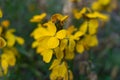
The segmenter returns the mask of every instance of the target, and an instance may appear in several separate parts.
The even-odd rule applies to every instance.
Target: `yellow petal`
[[[97,19],[91,19],[89,22],[89,34],[92,34],[90,35],[95,34],[96,34],[99,24]]]
[[[89,18],[97,18],[101,19],[105,21],[108,21],[109,20],[109,16],[108,15],[97,12],[93,12],[95,13],[89,13],[85,15]]]
[[[5,75],[7,74],[8,70],[8,64],[7,60],[1,60],[1,66],[3,70]]]
[[[3,30],[2,26],[0,26],[0,35],[1,35]]]
[[[45,49],[46,51],[46,48],[39,46],[38,46],[36,50],[37,53],[41,54],[41,51],[42,53]]]
[[[50,37],[46,43],[48,45],[45,47],[50,48],[56,48],[59,44],[59,40],[55,37]]]
[[[65,50],[65,59],[70,60],[72,60],[75,56],[74,51],[67,47]]]
[[[41,53],[42,51],[46,49],[50,49],[48,46],[48,40],[51,38],[49,37],[42,37],[38,39],[36,43],[35,41],[34,47],[35,45],[37,48],[37,53]]]
[[[18,44],[23,45],[24,43],[24,39],[21,37],[16,37],[16,42],[17,40]]]
[[[77,30],[78,29],[74,27],[76,26],[71,25],[73,26],[68,27],[67,30],[67,34],[68,36],[72,34],[73,32]]]
[[[85,34],[87,31],[88,26],[88,22],[87,21],[83,22],[84,23],[80,26],[79,30]]]
[[[7,46],[12,47],[15,43],[15,37],[12,33],[8,32],[7,32],[5,36],[7,40]]]
[[[6,42],[1,36],[0,38],[0,48],[2,48],[6,46]]]
[[[58,71],[59,75],[57,75],[61,77],[65,77],[65,76],[67,72],[67,67],[65,62],[61,63],[61,64],[58,69],[60,69]]]
[[[56,58],[60,60],[63,59],[64,55],[63,51],[59,48],[61,47],[58,47],[54,49],[56,57]]]
[[[68,48],[72,51],[74,51],[75,45],[76,44],[74,40],[73,39],[69,39],[69,41]]]
[[[64,22],[68,17],[69,16],[64,16],[59,20],[62,22]]]
[[[66,46],[67,48],[68,40],[66,39],[62,39],[60,43],[60,49],[62,52],[65,48]]]
[[[94,12],[94,16],[95,15],[99,18],[105,21],[108,21],[109,20],[109,16],[108,15],[97,12]]]
[[[75,36],[73,36],[75,40],[79,40],[80,37],[84,35],[85,34],[81,31],[77,31],[74,35]]]
[[[8,63],[10,66],[14,66],[16,62],[16,59],[14,54],[10,52],[6,55],[10,56],[8,58]]]
[[[67,66],[65,62],[63,62],[59,65],[58,65],[52,69],[52,71],[50,75],[50,79],[53,80],[54,80],[61,79],[59,80],[63,79],[66,80],[64,78],[66,75],[67,73],[68,75]]]
[[[75,45],[75,41],[73,39],[69,39],[69,43],[67,47],[65,49],[65,58],[69,60],[73,59],[75,55],[74,52]]]
[[[48,49],[50,50],[45,50],[40,54],[43,56],[43,60],[47,63],[49,63],[52,58],[53,52],[53,50]]]
[[[83,53],[84,51],[84,46],[81,44],[77,44],[76,47],[76,51],[79,53]]]
[[[32,44],[32,48],[36,48],[38,46],[39,42],[38,41],[34,41]]]
[[[50,48],[47,47],[48,43],[47,43],[50,38],[51,37],[42,37],[38,39],[40,40],[37,41],[37,43],[35,43],[36,48],[37,46],[37,53],[41,53],[43,51]]]
[[[66,37],[66,30],[61,30],[56,33],[56,37],[59,39],[62,39]]]
[[[53,69],[50,75],[50,80],[57,80],[58,76],[58,69],[54,68]]]
[[[69,79],[72,80],[73,80],[73,74],[71,70],[67,71],[70,73],[68,73],[69,75]]]
[[[39,22],[43,20],[46,16],[46,13],[41,13],[43,14],[33,16],[33,18],[29,21],[32,22]]]
[[[3,14],[1,8],[0,11],[0,18],[2,18]]]
[[[84,7],[81,11],[79,11],[76,9],[73,10],[74,17],[77,19],[80,19],[83,15],[85,12],[86,14],[87,8]]]
[[[35,39],[39,39],[40,37],[49,36],[49,34],[46,28],[44,28],[40,23],[37,28],[32,32],[31,37],[32,35]]]
[[[53,69],[55,66],[59,65],[61,61],[58,59],[54,59],[54,61],[53,61],[51,66],[50,66],[49,70]]]
[[[91,35],[89,42],[90,40],[89,46],[93,47],[98,45],[98,40],[96,36],[96,35],[92,36]]]
[[[51,21],[48,22],[43,25],[47,27],[47,30],[50,36],[54,36],[57,30],[55,24]]]

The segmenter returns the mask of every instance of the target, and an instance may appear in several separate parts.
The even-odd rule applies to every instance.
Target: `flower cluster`
[[[24,43],[24,39],[21,37],[14,35],[15,29],[10,29],[8,28],[10,24],[11,23],[7,20],[3,20],[0,24],[0,67],[1,65],[0,70],[0,74],[1,72],[0,76],[5,75],[7,74],[9,66],[10,67],[15,66],[16,61],[16,57],[18,54],[18,52],[16,48],[15,49],[15,44],[16,42],[21,45],[25,44]],[[3,15],[1,9],[0,12],[0,17],[4,16]]]
[[[75,55],[76,52],[82,54],[85,50],[89,50],[90,48],[98,45],[98,40],[96,36],[97,31],[99,24],[99,20],[97,19],[101,19],[105,21],[106,21],[109,19],[107,15],[102,14],[98,12],[93,12],[88,8],[84,8],[80,11],[79,11],[76,9],[73,10],[73,13],[76,19],[80,19],[83,18],[84,20],[83,24],[81,24],[79,28],[77,28],[73,25],[69,26],[66,30],[64,27],[64,24],[67,19],[69,17],[65,15],[57,14],[52,15],[51,19],[48,21],[47,22],[43,21],[46,16],[46,13],[43,13],[39,15],[35,15],[30,21],[32,22],[36,22],[38,23],[38,27],[31,33],[31,35],[35,40],[32,44],[32,48],[36,48],[36,52],[40,54],[43,58],[43,62],[44,60],[47,64],[48,63],[51,61],[52,61],[52,63],[49,69],[50,71],[51,69],[50,79],[53,80],[68,80],[68,79],[72,80],[73,78],[71,70],[69,70],[68,66],[67,61],[70,60],[74,59]]]

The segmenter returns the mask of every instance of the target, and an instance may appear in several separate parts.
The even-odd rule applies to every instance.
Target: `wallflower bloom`
[[[75,31],[77,30],[73,27],[75,26],[72,26],[68,27],[67,31],[67,35],[65,39],[62,39],[60,45],[59,46],[60,50],[58,50],[59,53],[60,51],[59,56],[61,56],[63,55],[62,53],[63,52],[64,52],[64,56],[65,59],[70,60],[74,58],[75,54],[74,50],[75,52],[76,41],[80,39],[80,37],[84,35],[83,32],[79,31]],[[57,58],[59,59],[60,57]],[[57,53],[57,52],[56,51],[56,53]],[[62,52],[61,52],[61,51],[62,51]]]
[[[48,61],[49,63],[52,57],[53,53],[52,49],[56,48],[59,44],[59,39],[62,39],[66,37],[66,30],[62,29],[62,30],[57,31],[57,29],[54,23],[50,21],[46,23],[45,22],[44,26],[39,25],[39,27],[34,31],[33,32],[31,35],[32,36],[36,39],[38,44],[37,44],[36,48],[37,46],[37,51],[39,54],[40,52],[43,57],[43,60],[48,63]],[[36,45],[36,41],[32,44],[35,45]],[[39,35],[38,33],[39,31]]]
[[[98,45],[98,41],[96,36],[97,30],[99,25],[98,18],[102,19],[107,20],[103,15],[97,12],[96,13],[94,12],[92,13],[89,9],[85,8],[81,10],[83,11],[74,11],[75,15],[77,19],[84,18],[86,19],[80,27],[79,29],[78,29],[73,26],[68,27],[65,31],[65,29],[63,29],[63,25],[64,21],[68,18],[68,16],[64,16],[60,14],[57,14],[53,15],[49,21],[43,24],[41,24],[39,23],[37,28],[31,33],[31,35],[35,40],[32,44],[32,48],[36,48],[36,52],[40,54],[43,58],[43,62],[44,60],[47,64],[48,63],[51,61],[53,55],[55,56],[51,66],[50,66],[49,70],[51,70],[50,77],[51,80],[69,80],[69,79],[73,80],[73,76],[71,71],[68,70],[67,60],[69,60],[73,59],[75,55],[75,51],[82,53],[86,50],[87,50],[91,47],[97,46]]]
[[[15,29],[11,29],[7,30],[7,31],[5,35],[5,36],[7,43],[8,48],[9,47],[13,47],[16,41],[17,42],[19,43],[17,44],[23,45],[24,43],[24,39],[22,37],[18,37],[13,34],[15,31]]]
[[[81,26],[80,26],[79,30],[84,33],[84,35],[82,39],[77,42],[76,47],[76,51],[80,53],[83,53],[83,51],[90,48],[91,47],[97,46],[98,45],[98,41],[96,35],[99,24],[98,20],[97,19],[92,17],[93,16],[87,16],[91,18],[90,20],[86,21],[85,20]]]
[[[8,71],[8,68],[11,67],[15,66],[16,60],[16,56],[18,56],[18,52],[16,48],[14,47],[15,43],[16,42],[21,45],[25,44],[24,43],[24,39],[21,37],[14,35],[15,29],[8,29],[8,28],[10,24],[11,23],[7,20],[5,20],[1,22],[0,27],[0,48],[3,48],[1,49],[0,62],[0,67],[1,65],[0,70],[0,76],[6,75]],[[0,17],[2,17],[2,13],[0,9]]]
[[[15,66],[16,61],[16,57],[18,53],[16,49],[14,48],[4,48],[3,51],[2,55],[0,56],[1,58],[1,66],[3,70],[3,74],[6,75],[8,71],[8,70],[9,65],[11,67]]]
[[[31,22],[40,22],[46,17],[46,13],[41,13],[43,14],[33,16],[32,20],[31,18],[30,21]]]

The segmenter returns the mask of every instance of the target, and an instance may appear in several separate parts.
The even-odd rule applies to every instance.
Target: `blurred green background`
[[[62,13],[63,6],[64,0],[38,0],[0,0],[0,7],[3,11],[4,16],[3,17],[1,20],[1,21],[6,19],[10,21],[10,28],[15,28],[16,30],[15,34],[24,38],[25,40],[25,44],[22,46],[16,45],[20,53],[20,57],[17,60],[16,66],[10,69],[7,75],[0,78],[0,80],[49,80],[49,75],[50,71],[48,69],[51,63],[47,64],[46,64],[42,61],[42,57],[37,54],[36,54],[35,50],[31,48],[31,44],[33,40],[30,36],[30,34],[36,26],[37,25],[29,22],[31,21],[29,21],[34,15],[39,14],[46,11],[48,18],[53,14],[56,13]],[[97,80],[114,80],[120,80],[120,4],[120,0],[118,0],[118,5],[116,9],[109,13],[110,17],[110,21],[106,23],[104,27],[100,27],[98,34],[99,44],[100,45],[92,49],[88,52],[85,52],[85,53],[81,55],[77,55],[75,59],[74,60],[69,62],[69,65],[74,74],[74,80],[95,80],[94,78],[97,77]],[[92,73],[89,75],[87,73],[87,72]]]

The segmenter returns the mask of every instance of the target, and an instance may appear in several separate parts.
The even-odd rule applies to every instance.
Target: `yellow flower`
[[[33,36],[36,40],[33,44],[33,46],[37,47],[37,51],[39,54],[40,52],[43,57],[44,61],[48,63],[48,61],[49,63],[52,57],[53,51],[51,50],[57,47],[58,47],[59,43],[59,39],[62,39],[66,37],[66,30],[62,29],[62,30],[57,31],[57,29],[54,23],[50,21],[46,23],[45,22],[44,26],[39,25],[39,27],[33,31],[34,32],[30,35]],[[47,58],[48,57],[50,58]]]
[[[98,45],[98,41],[95,35],[97,33],[98,25],[99,27],[98,23],[99,24],[97,19],[93,18],[95,19],[91,19],[88,21],[86,21],[80,26],[79,30],[85,34],[82,40],[79,40],[76,45],[76,51],[80,53],[83,53],[85,50],[86,49],[90,48],[88,47],[93,47],[97,45]],[[91,17],[91,16],[90,15],[90,17]],[[87,34],[87,35],[86,36],[86,34]]]
[[[18,44],[23,45],[24,43],[24,39],[21,37],[16,36],[16,40]]]
[[[6,42],[1,36],[0,38],[0,48],[2,48],[6,46]]]
[[[32,20],[31,18],[30,21],[31,22],[40,22],[46,17],[46,13],[41,13],[43,14],[33,16]]]
[[[11,23],[7,20],[5,20],[1,22],[1,25],[6,28],[8,28],[8,27],[10,24]]]
[[[47,44],[43,44],[47,47],[45,48],[50,48],[51,49],[56,48],[59,44],[59,39],[62,39],[66,37],[66,30],[62,29],[62,30],[57,31],[57,29],[55,25],[55,24],[50,21],[50,22],[44,24],[44,26],[45,26],[48,28],[40,27],[43,28],[39,31],[42,32],[45,34],[41,34],[39,33],[40,36],[44,36],[42,37],[38,37],[42,39],[48,38],[47,42],[45,43]],[[46,31],[43,31],[45,32],[41,31],[42,29]],[[38,34],[38,33],[37,32],[37,34]]]
[[[16,41],[19,43],[17,44],[23,45],[24,43],[24,39],[20,37],[18,37],[13,34],[15,31],[15,29],[9,29],[8,31],[7,29],[7,33],[6,31],[5,37],[7,41],[7,46],[9,47],[13,47]]]
[[[11,66],[11,67],[15,65],[16,61],[15,55],[14,54],[12,50],[4,49],[4,50],[1,56],[1,66],[5,75],[6,75],[8,71],[8,67]]]
[[[5,35],[5,37],[7,41],[7,45],[8,47],[12,47],[15,43],[15,37],[13,33],[14,32],[16,31],[14,29],[10,29],[9,31],[8,29]]]
[[[65,59],[69,60],[73,59],[75,55],[74,51],[76,43],[75,41],[80,39],[80,37],[84,35],[83,32],[79,31],[75,31],[77,30],[72,26],[70,26],[67,30],[67,37],[66,38],[61,40],[60,46],[60,50],[64,51],[64,55]],[[70,32],[69,33],[69,31],[70,31]],[[73,33],[74,33],[74,34],[73,35]],[[59,52],[60,52],[60,51],[59,50]]]
[[[1,8],[0,11],[0,18],[2,18],[3,14]]]

